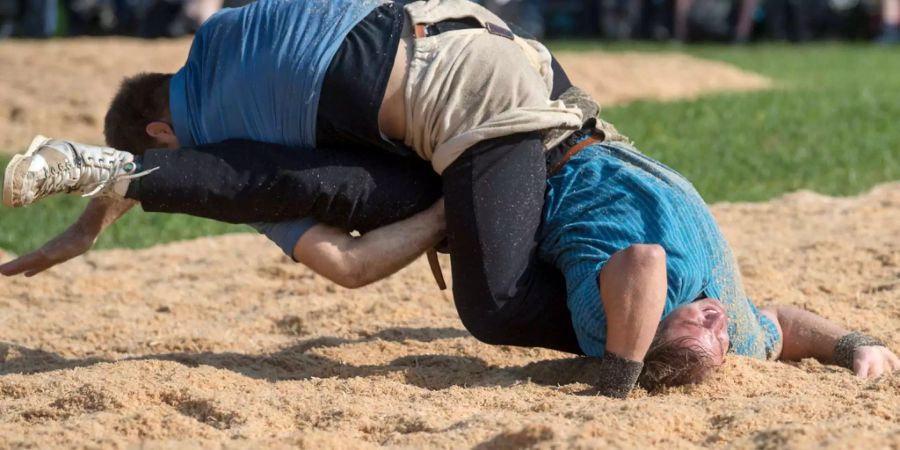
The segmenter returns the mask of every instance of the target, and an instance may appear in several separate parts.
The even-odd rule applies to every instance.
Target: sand
[[[25,150],[35,133],[54,137],[59,136],[88,143],[103,144],[103,122],[106,110],[122,79],[126,76],[145,71],[174,72],[185,62],[191,40],[145,40],[114,38],[81,38],[65,40],[28,41],[0,41],[0,152],[15,153]]]
[[[34,41],[3,41],[0,45],[0,152],[13,153],[24,150],[35,134],[58,136],[93,144],[103,144],[102,128],[106,109],[119,84],[124,77],[143,71],[174,72],[185,62],[190,45],[190,39],[164,40],[143,40],[116,38],[81,38],[68,40]],[[692,99],[704,93],[761,89],[772,86],[770,80],[723,63],[704,60],[685,55],[636,53],[560,53],[558,57],[575,83],[590,92],[605,106],[645,99],[664,100]]]
[[[232,235],[135,250],[96,251],[32,279],[0,279],[0,448],[372,448],[696,448],[900,448],[900,374],[871,381],[858,380],[846,370],[809,361],[792,364],[761,362],[732,356],[711,382],[650,395],[640,389],[624,402],[593,396],[589,382],[597,369],[592,361],[545,350],[487,346],[476,341],[462,328],[448,293],[438,291],[423,260],[384,282],[357,291],[339,289],[282,256],[275,247],[256,235]],[[847,326],[874,334],[900,350],[900,182],[854,198],[830,198],[802,191],[762,204],[720,204],[712,208],[735,247],[750,291],[759,304],[786,303],[805,307]],[[32,43],[2,42],[0,55],[0,149],[17,150],[37,131],[99,143],[102,112],[119,78],[137,67],[173,69],[184,59],[187,41],[84,40]],[[762,88],[769,82],[726,66],[683,57],[591,54],[580,61],[561,55],[577,83],[587,86],[593,75],[581,67],[606,64],[604,83],[590,86],[606,104],[634,100],[639,90],[661,98],[704,91]],[[731,73],[715,88],[715,68]]]
[[[621,53],[583,52],[579,53],[562,53],[556,56],[574,84],[588,91],[604,106],[618,105],[641,100],[668,101],[695,99],[703,95],[727,92],[747,92],[774,87],[773,81],[764,76],[745,71],[725,63],[697,58],[686,54],[630,52]]]
[[[0,447],[90,446],[120,448],[140,443],[146,448],[289,448],[443,447],[510,448],[534,447],[691,448],[699,446],[746,448],[897,448],[900,444],[900,374],[862,382],[843,369],[809,361],[787,364],[730,357],[719,374],[706,384],[651,395],[639,390],[625,402],[592,396],[589,383],[595,368],[589,360],[543,350],[487,346],[470,337],[458,321],[450,296],[437,290],[423,260],[384,282],[356,291],[337,288],[280,255],[275,247],[256,235],[233,235],[160,246],[140,251],[117,250],[96,252],[32,279],[0,280]],[[744,267],[748,289],[760,304],[783,303],[803,306],[845,325],[879,336],[900,350],[900,185],[885,185],[857,198],[836,199],[803,192],[760,204],[721,204],[713,207]]]

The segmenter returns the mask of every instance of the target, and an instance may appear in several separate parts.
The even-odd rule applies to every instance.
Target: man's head
[[[727,316],[723,305],[716,299],[703,299],[677,308],[662,321],[644,362],[644,370],[638,382],[647,389],[701,382],[723,363],[729,344],[729,338],[727,332]]]
[[[124,80],[113,100],[105,117],[104,132],[107,145],[117,149],[139,154],[151,148],[178,148],[179,144],[171,124],[171,116],[169,108],[169,83],[173,74],[151,73],[142,73]]]

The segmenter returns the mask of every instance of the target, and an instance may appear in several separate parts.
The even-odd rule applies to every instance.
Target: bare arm
[[[667,284],[665,251],[658,245],[642,245],[632,246],[613,255],[602,270],[600,276],[600,287],[603,306],[607,319],[607,336],[606,351],[633,361],[642,361],[648,351],[658,327],[665,303]]]
[[[601,301],[607,319],[607,339],[605,351],[598,370],[599,378],[597,384],[599,394],[616,398],[625,398],[636,383],[643,367],[643,360],[647,353],[657,329],[664,306],[667,286],[666,271],[666,253],[660,245],[636,244],[614,254],[607,262],[598,276]]]
[[[791,306],[778,306],[760,310],[763,314],[772,319],[782,336],[781,347],[776,349],[775,357],[781,360],[795,361],[800,359],[812,357],[826,364],[833,360],[835,347],[839,339],[850,332],[846,329],[814,313]],[[900,369],[900,361],[894,353],[882,346],[864,346],[856,349],[854,356],[853,370],[856,375],[863,377],[876,377],[884,373]]]
[[[794,361],[810,357],[826,362],[831,360],[833,356],[833,350],[839,338],[849,333],[849,331],[826,319],[811,312],[791,306],[779,306],[771,308],[765,308],[760,311],[771,319],[779,329],[782,336],[781,347],[775,351],[776,359]]]
[[[0,266],[0,274],[7,276],[12,276],[24,273],[25,277],[31,277],[49,268],[85,253],[91,248],[100,234],[133,207],[137,202],[130,200],[103,198],[95,198],[89,203],[78,220],[62,233],[45,244],[39,249]]]
[[[326,278],[346,288],[358,288],[387,277],[398,271],[409,264],[428,249],[438,244],[444,238],[445,226],[443,199],[428,209],[405,220],[374,230],[359,237],[353,237],[345,231],[322,224],[315,226],[301,236],[293,250],[294,258]]]

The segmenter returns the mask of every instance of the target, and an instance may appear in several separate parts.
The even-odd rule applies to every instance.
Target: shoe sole
[[[31,163],[31,157],[49,139],[38,134],[33,140],[24,154],[20,155],[14,155],[7,167],[5,171],[3,186],[3,206],[12,208],[26,206],[25,204],[13,201],[21,196],[21,191],[23,187],[24,181]]]

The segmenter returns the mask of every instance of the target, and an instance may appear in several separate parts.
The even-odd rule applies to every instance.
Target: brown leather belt
[[[430,268],[440,290],[446,290],[447,286],[444,278],[438,257],[437,251],[433,248],[427,251],[426,254]]]
[[[469,29],[483,29],[492,34],[512,40],[516,37],[510,30],[502,26],[489,22],[483,24],[475,18],[469,17],[455,19],[450,19],[434,23],[416,23],[414,29],[414,36],[417,38],[423,38],[433,36],[450,31]]]
[[[593,132],[582,140],[568,149],[548,170],[547,177],[551,177],[560,171],[570,159],[585,148],[593,144],[603,142],[603,134],[598,135]]]

